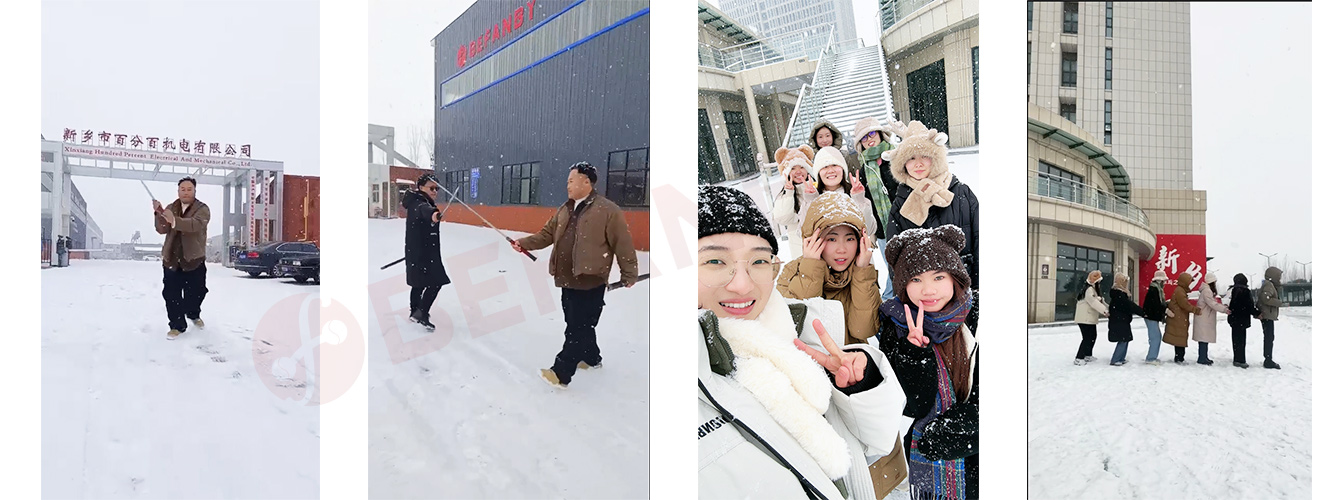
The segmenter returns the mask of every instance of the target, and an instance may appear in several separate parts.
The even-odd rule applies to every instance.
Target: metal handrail
[[[797,105],[794,109],[791,117],[789,121],[789,127],[782,143],[785,148],[792,143],[792,137],[796,120],[803,110],[805,102],[804,98],[809,94],[814,94],[816,88],[812,85],[804,84],[802,91],[798,95]],[[831,53],[830,48],[834,45],[835,30],[830,30],[824,47],[817,59],[816,70],[813,76],[813,84],[815,79],[823,69],[826,58]]]
[[[798,30],[719,49],[713,48],[714,51],[721,55],[722,63],[716,68],[736,72],[800,57],[811,59],[819,57],[819,53],[827,48],[834,32],[833,26],[823,26],[827,39],[824,45],[809,47],[807,41],[818,34],[814,29]]]
[[[894,19],[892,25],[897,23],[915,13],[924,7],[937,1],[938,0],[906,0],[904,1],[895,3]]]
[[[1117,215],[1145,227],[1149,227],[1149,219],[1143,210],[1131,203],[1113,194],[1079,182],[1054,175],[1031,170],[1027,172],[1031,180],[1028,184],[1030,194],[1067,201]]]

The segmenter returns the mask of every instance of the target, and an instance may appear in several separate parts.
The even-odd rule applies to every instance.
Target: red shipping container
[[[286,175],[284,176],[283,197],[283,225],[281,234],[284,241],[309,241],[320,247],[320,178],[316,176]]]

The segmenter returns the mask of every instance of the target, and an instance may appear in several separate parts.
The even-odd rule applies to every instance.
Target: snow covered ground
[[[1216,342],[1209,350],[1214,366],[1196,365],[1196,342],[1188,350],[1188,365],[1173,364],[1173,347],[1162,344],[1159,366],[1142,364],[1148,345],[1145,325],[1140,319],[1133,322],[1134,340],[1129,346],[1127,366],[1113,367],[1107,364],[1115,344],[1107,341],[1107,324],[1101,322],[1094,354],[1099,360],[1083,367],[1072,364],[1081,336],[1076,326],[1029,329],[1028,484],[1030,498],[1044,499],[1239,498],[1308,498],[1311,493],[1311,343],[1311,308],[1284,308],[1275,329],[1274,358],[1283,368],[1279,370],[1262,369],[1262,330],[1256,319],[1247,334],[1246,359],[1250,369],[1234,368],[1230,328],[1221,314]]]
[[[261,380],[254,365],[252,337],[263,315],[281,300],[299,294],[315,294],[319,288],[273,279],[252,279],[233,270],[208,263],[208,294],[203,305],[204,330],[191,329],[173,341],[166,340],[167,322],[161,291],[162,266],[156,261],[71,260],[71,267],[42,270],[42,489],[45,498],[318,498],[318,408],[280,399]]]
[[[402,264],[381,271],[380,266],[403,256],[404,220],[369,220],[370,329],[369,478],[370,498],[644,498],[649,492],[649,283],[607,292],[606,305],[597,330],[604,363],[600,370],[578,372],[567,390],[554,389],[540,378],[539,369],[550,367],[565,338],[559,292],[548,274],[549,249],[536,252],[536,263],[515,252],[492,229],[443,223],[444,264],[453,283],[443,288],[430,315],[438,330],[431,334],[408,322],[408,293]],[[640,273],[648,271],[647,253],[639,253]]]

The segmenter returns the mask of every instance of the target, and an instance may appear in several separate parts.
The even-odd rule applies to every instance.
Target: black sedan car
[[[319,255],[317,246],[309,242],[274,242],[255,248],[238,252],[234,261],[234,268],[247,273],[252,277],[256,277],[263,273],[273,277],[284,277],[281,261]]]
[[[282,258],[280,262],[280,271],[281,275],[291,277],[299,283],[305,283],[310,279],[319,284],[320,282],[320,272],[319,255],[311,255],[309,256],[301,256],[289,258]]]

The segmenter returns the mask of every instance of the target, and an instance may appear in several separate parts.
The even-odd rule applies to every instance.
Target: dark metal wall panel
[[[558,206],[567,200],[566,183],[569,165],[583,160],[593,164],[599,172],[597,191],[604,194],[608,154],[614,151],[649,147],[649,15],[643,15],[585,42],[564,53],[470,97],[436,111],[435,128],[436,133],[435,154],[439,179],[445,178],[446,171],[480,169],[477,196],[469,202],[500,205],[503,166],[536,161],[541,163],[540,206]],[[537,59],[549,54],[536,54]]]

